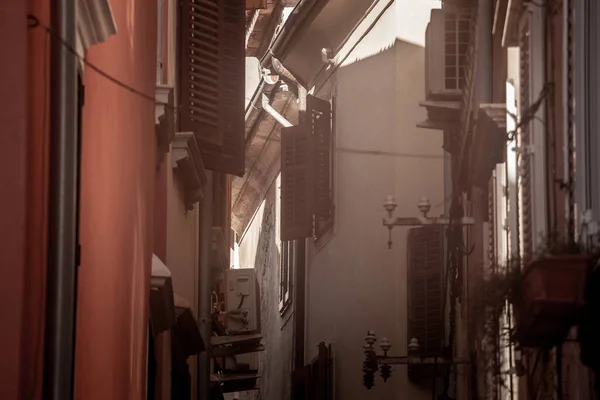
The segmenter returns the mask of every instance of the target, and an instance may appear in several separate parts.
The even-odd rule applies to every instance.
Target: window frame
[[[444,90],[461,90],[464,85],[470,32],[470,16],[468,13],[454,12],[444,12]],[[449,68],[455,69],[455,76],[449,77],[447,73]],[[455,63],[448,63],[448,57],[455,57]],[[461,34],[466,34],[466,42],[461,41]],[[460,29],[463,23],[467,25],[467,30]],[[452,55],[447,53],[449,46],[453,51]],[[450,81],[454,83],[454,87],[449,87],[448,82]],[[461,49],[461,45],[464,46],[463,52]],[[449,34],[453,34],[450,39]]]
[[[292,292],[293,284],[293,278],[295,258],[296,251],[295,250],[295,240],[290,240],[288,241],[280,241],[280,252],[278,273],[279,279],[279,312],[281,316],[284,316],[291,306],[293,298]]]
[[[329,182],[330,186],[330,213],[329,218],[324,219],[314,215],[313,216],[314,241],[319,248],[325,245],[326,240],[333,234],[336,217],[336,195],[335,190],[336,150],[336,98],[333,94],[330,99],[331,111],[331,141],[329,146],[330,154]]]

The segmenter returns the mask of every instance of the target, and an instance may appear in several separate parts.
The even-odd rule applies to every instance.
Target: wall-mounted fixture
[[[385,337],[381,339],[380,346],[384,355],[375,354],[374,346],[377,340],[374,331],[368,331],[367,335],[365,339],[366,344],[363,346],[365,355],[365,360],[363,363],[363,384],[367,389],[371,389],[374,385],[374,376],[377,371],[380,371],[380,375],[385,383],[391,376],[391,365],[429,365],[433,366],[437,365],[441,366],[461,364],[467,364],[468,361],[461,359],[450,360],[445,358],[437,357],[421,357],[419,354],[419,344],[417,338],[412,338],[407,347],[407,356],[390,356],[388,353],[392,346],[391,342]]]
[[[414,226],[437,225],[448,225],[452,224],[459,225],[472,225],[475,220],[471,217],[454,218],[454,219],[443,217],[428,217],[428,214],[431,209],[431,203],[427,197],[422,197],[417,207],[424,216],[414,217],[394,217],[394,211],[398,207],[393,195],[388,195],[383,205],[386,212],[387,216],[383,218],[383,225],[389,229],[389,235],[388,246],[391,250],[392,245],[391,234],[392,228],[395,226]]]

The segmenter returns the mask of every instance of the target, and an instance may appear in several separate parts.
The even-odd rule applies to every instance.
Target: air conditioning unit
[[[426,74],[425,79],[426,95],[427,99],[443,96],[460,95],[465,76],[467,59],[467,54],[470,38],[470,15],[468,11],[464,10],[434,9],[431,12],[430,21],[426,30],[425,64]]]
[[[226,297],[227,311],[227,327],[229,334],[233,335],[238,334],[245,334],[260,333],[261,329],[260,322],[260,291],[254,268],[243,268],[239,269],[229,269],[227,276],[227,293]]]

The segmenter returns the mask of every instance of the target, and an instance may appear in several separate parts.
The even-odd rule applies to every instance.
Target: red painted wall
[[[86,97],[83,115],[81,213],[81,229],[82,263],[79,274],[75,397],[82,400],[131,399],[142,399],[145,393],[146,351],[147,340],[149,279],[153,241],[154,187],[156,174],[155,157],[154,104],[111,82],[88,68],[85,72]],[[156,65],[156,3],[131,0],[112,0],[111,4],[119,33],[103,44],[93,47],[88,53],[89,60],[114,77],[154,98]]]
[[[27,30],[25,22],[26,5],[21,2],[10,2],[5,0],[0,7],[0,45],[9,56],[12,62],[4,63],[3,72],[0,76],[1,90],[4,94],[10,93],[10,96],[2,96],[0,107],[0,146],[3,150],[0,160],[0,179],[2,190],[0,198],[0,265],[2,276],[0,283],[0,329],[1,356],[0,361],[0,398],[16,399],[18,394],[23,300],[26,235],[26,184],[27,122],[26,94],[23,90],[26,86],[27,72],[26,68]]]
[[[0,99],[0,147],[4,150],[0,159],[0,179],[2,190],[0,200],[0,327],[0,398],[9,400],[16,399],[36,399],[41,398],[45,285],[46,223],[48,104],[48,55],[49,43],[47,34],[40,28],[28,29],[26,15],[30,13],[38,17],[42,23],[48,24],[49,14],[48,0],[11,1],[1,0],[0,5],[0,44],[12,62],[4,64],[0,80],[1,92],[11,94]]]

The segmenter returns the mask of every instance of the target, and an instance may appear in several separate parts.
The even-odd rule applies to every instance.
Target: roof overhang
[[[367,16],[369,10],[373,4],[375,0],[354,0],[350,6],[346,0],[329,0],[325,2],[315,2],[314,6],[303,16],[294,12],[288,22],[301,24],[285,45],[275,49],[273,53],[304,87],[311,87],[315,79],[324,66],[321,52],[323,48],[331,49],[335,55],[346,42],[356,26]]]
[[[259,87],[258,94],[247,111],[246,126],[246,170],[243,177],[235,177],[232,182],[232,229],[242,235],[253,216],[280,170],[280,131],[282,127],[272,116],[262,109],[261,104],[262,91],[263,87]],[[276,85],[269,95],[270,104],[276,111],[293,124],[297,124],[298,116],[298,106],[293,92],[279,89],[279,85]]]

